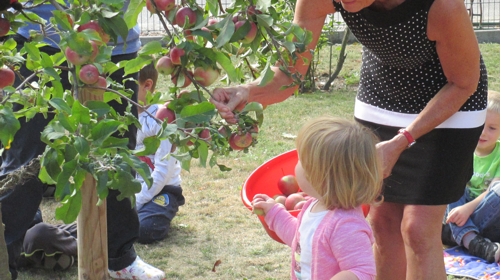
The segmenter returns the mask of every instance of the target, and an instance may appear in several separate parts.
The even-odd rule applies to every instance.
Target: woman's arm
[[[259,86],[259,79],[250,83],[234,87],[214,89],[212,101],[215,105],[222,117],[232,124],[236,121],[232,112],[235,109],[240,110],[248,102],[256,101],[264,105],[269,105],[283,101],[292,95],[296,88],[291,88],[280,90],[282,86],[291,84],[292,80],[285,74],[276,67],[271,68],[275,72],[274,79],[264,86]],[[312,41],[308,46],[306,51],[300,55],[308,61],[311,61],[312,55],[310,50],[314,50],[320,36],[327,15],[335,12],[333,4],[330,0],[298,0],[296,4],[296,8],[293,22],[306,29],[312,32]],[[291,69],[292,72],[298,71],[302,75],[306,74],[309,64],[305,64],[300,57]]]
[[[444,72],[448,82],[427,105],[418,117],[405,129],[416,139],[429,132],[452,116],[467,100],[476,90],[480,76],[480,50],[466,9],[462,0],[435,0],[430,9],[427,28],[428,38],[436,42],[436,49]],[[385,166],[384,175],[388,177],[394,165],[400,155],[406,148],[408,143],[404,135],[398,135],[389,141],[381,142],[378,146],[385,154]]]

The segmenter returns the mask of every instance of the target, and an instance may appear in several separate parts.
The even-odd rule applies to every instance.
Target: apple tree
[[[178,148],[169,155],[180,160],[183,168],[189,170],[192,160],[196,159],[202,166],[217,167],[224,172],[232,169],[219,163],[218,158],[239,150],[245,152],[257,143],[258,128],[263,120],[263,107],[258,103],[250,103],[238,113],[238,124],[228,124],[218,116],[214,105],[209,100],[213,84],[235,84],[258,78],[263,86],[274,76],[270,66],[277,65],[295,81],[290,87],[300,82],[300,75],[289,71],[288,65],[294,64],[311,40],[311,33],[291,23],[294,1],[281,1],[275,0],[249,1],[237,0],[224,9],[218,0],[207,0],[203,7],[194,0],[133,0],[124,2],[112,0],[36,0],[29,2],[10,0],[0,0],[0,36],[5,36],[0,43],[0,153],[9,148],[20,125],[19,118],[31,119],[36,113],[52,118],[40,137],[47,147],[40,159],[39,179],[47,183],[56,185],[55,197],[62,203],[56,210],[56,218],[68,223],[76,220],[82,204],[80,188],[88,173],[96,180],[97,191],[100,201],[105,199],[109,189],[117,189],[134,203],[135,195],[141,188],[139,182],[131,175],[133,170],[151,182],[149,167],[137,157],[154,153],[162,139],[168,139]],[[128,140],[119,136],[131,125],[140,125],[131,110],[132,106],[145,107],[131,99],[132,92],[121,83],[110,79],[108,75],[122,68],[126,75],[137,72],[152,61],[161,75],[172,82],[168,90],[149,93],[147,103],[161,103],[160,110],[167,118],[154,116],[162,128],[157,136],[145,139],[145,148],[133,151],[127,147]],[[126,38],[128,31],[136,25],[140,11],[146,6],[152,17],[157,17],[166,31],[163,40],[144,44],[135,59],[112,63],[111,58],[113,46],[119,38]],[[40,31],[32,31],[29,40],[20,48],[11,36],[26,21],[40,25]],[[50,55],[39,50],[50,33],[58,36],[57,46],[61,52]],[[53,16],[46,21],[31,10],[38,5],[50,5],[54,7]],[[118,113],[106,102],[122,98],[128,99],[128,110],[123,114]],[[60,81],[63,74],[71,81],[71,89],[64,89]],[[22,76],[19,71],[22,64],[34,73],[29,76]],[[22,81],[14,87],[15,75]],[[22,109],[13,110],[14,104]]]

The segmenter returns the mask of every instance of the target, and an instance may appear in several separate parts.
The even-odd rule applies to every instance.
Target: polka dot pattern
[[[340,12],[344,20],[360,43],[364,46],[359,88],[357,98],[358,100],[382,109],[395,112],[416,114],[423,110],[426,105],[447,82],[437,54],[435,42],[428,40],[426,32],[428,13],[427,8],[405,10],[402,16],[402,9],[398,10],[398,16],[403,19],[386,24],[376,21],[377,17],[365,17],[364,12],[350,13],[345,10],[335,2],[336,10]],[[476,91],[462,107],[460,111],[474,111],[486,109],[487,83],[487,73],[486,68],[481,57],[481,76]],[[390,13],[394,10],[385,12],[384,17],[397,16]],[[377,13],[370,10],[372,14]]]

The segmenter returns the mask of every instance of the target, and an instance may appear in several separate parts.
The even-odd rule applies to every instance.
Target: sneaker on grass
[[[500,244],[492,242],[490,240],[478,235],[471,241],[470,241],[468,250],[471,255],[481,258],[485,260],[490,263],[499,262],[500,256]]]
[[[122,270],[116,271],[109,270],[109,274],[112,279],[129,279],[150,280],[161,280],[165,279],[165,273],[162,271],[146,263],[142,260],[138,256],[132,264]]]

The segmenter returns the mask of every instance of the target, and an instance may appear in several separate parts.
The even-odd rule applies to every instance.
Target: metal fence
[[[476,29],[500,29],[500,0],[465,0],[465,5],[467,9],[474,27]],[[139,18],[140,20],[140,24],[143,36],[148,36],[161,35],[165,33],[164,29],[156,17],[151,15],[145,8],[141,13]],[[340,22],[339,29],[344,29],[343,21],[339,13],[335,13],[331,18],[331,16],[326,20],[333,20],[337,22]],[[222,6],[226,7],[230,5],[231,1],[222,0]],[[197,0],[197,3],[203,6],[206,2],[203,0]]]

